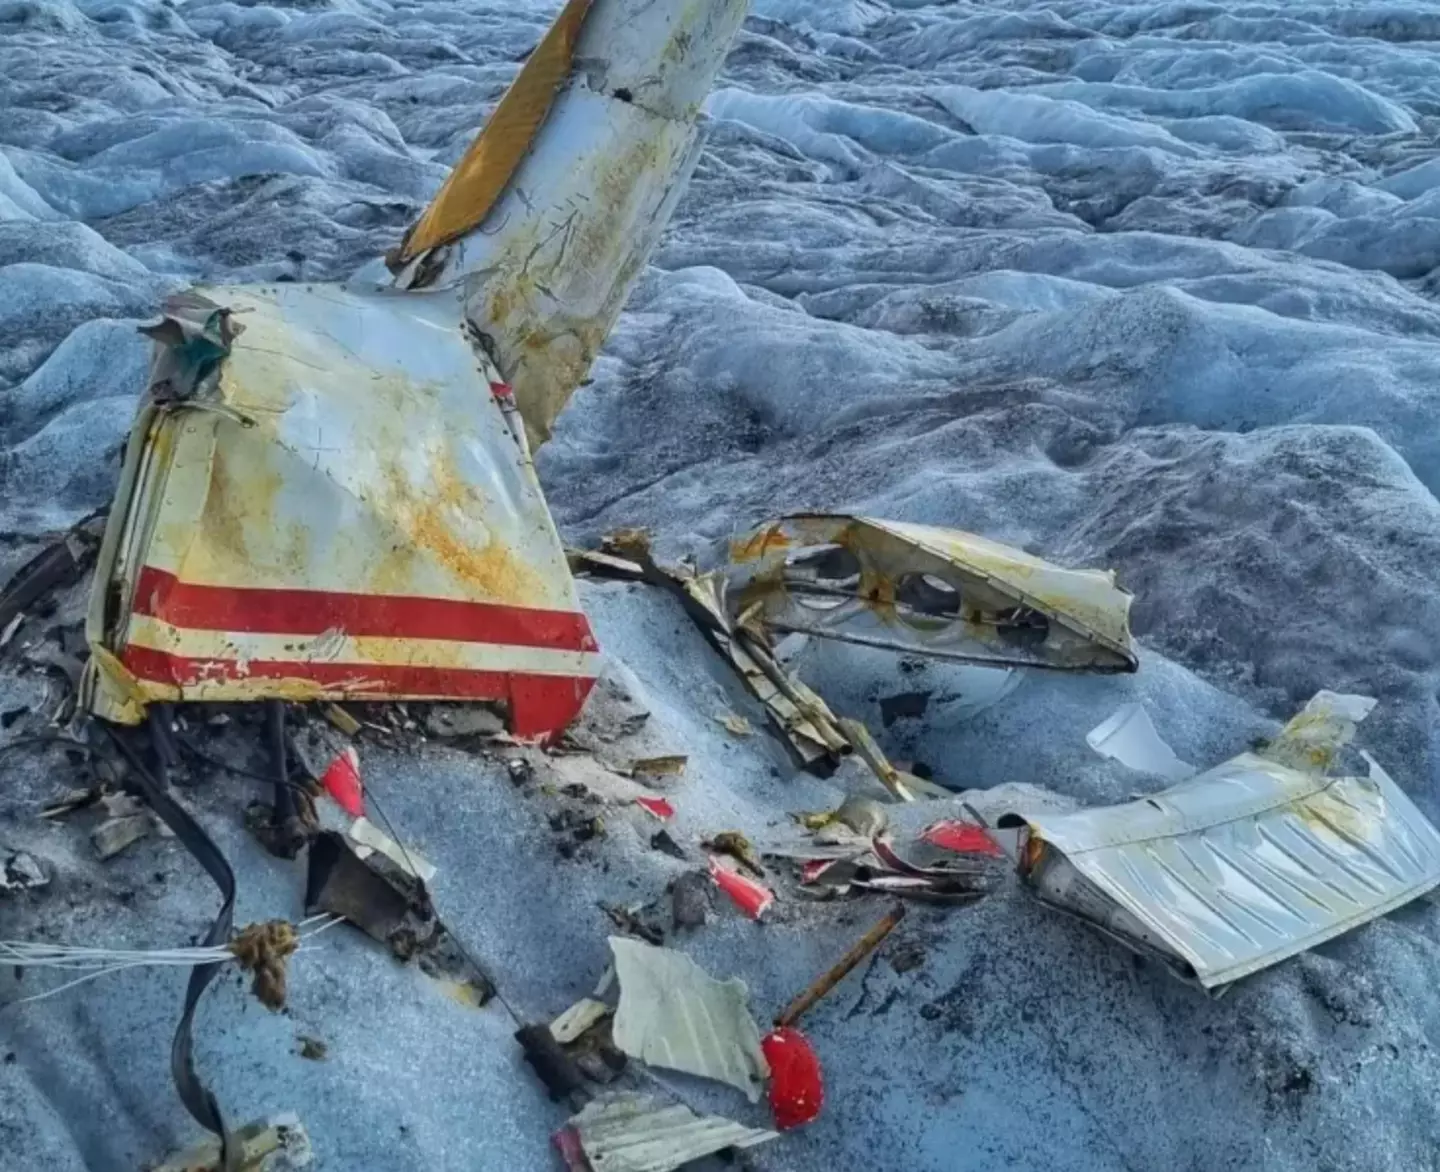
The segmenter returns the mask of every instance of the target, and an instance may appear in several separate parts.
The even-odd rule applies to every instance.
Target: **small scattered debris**
[[[566,1102],[575,1110],[587,1097],[582,1074],[575,1062],[564,1050],[544,1022],[521,1026],[513,1036],[521,1047],[524,1061],[530,1065],[536,1076],[546,1088],[548,1096],[554,1102]]]
[[[599,551],[566,550],[567,560],[573,574],[632,581],[644,578],[644,568],[636,562]]]
[[[641,796],[635,799],[636,804],[657,818],[667,820],[674,817],[675,811],[670,801],[662,797]]]
[[[302,1058],[312,1061],[324,1061],[328,1055],[328,1047],[326,1043],[319,1039],[309,1036],[301,1035],[298,1039],[300,1043],[300,1049],[299,1053]]]
[[[753,729],[749,721],[743,716],[730,712],[726,712],[716,716],[716,720],[720,723],[732,734],[738,737],[750,737],[753,733]]]
[[[512,757],[506,763],[507,771],[512,783],[517,787],[523,785],[533,778],[534,770],[530,762],[522,757]]]
[[[683,1105],[663,1105],[652,1096],[626,1092],[599,1096],[571,1119],[552,1140],[570,1172],[672,1172],[706,1156],[732,1149],[744,1150],[778,1137],[775,1132],[752,1129],[720,1116],[700,1116]]]
[[[93,830],[90,837],[97,855],[102,860],[108,860],[148,835],[154,826],[149,814],[141,813],[109,818]]]
[[[756,852],[744,834],[738,831],[724,831],[714,835],[702,844],[713,852],[730,856],[759,879],[765,877],[765,871]]]
[[[607,1004],[594,998],[586,997],[577,1002],[550,1023],[549,1030],[554,1039],[562,1045],[569,1045],[613,1012]]]
[[[98,546],[104,517],[94,516],[80,522],[62,538],[49,546],[13,573],[0,591],[0,628],[7,636],[1,646],[12,637],[24,612],[36,602],[57,590],[78,581],[90,563]]]
[[[992,836],[981,826],[956,820],[942,820],[927,827],[920,834],[920,840],[947,851],[962,854],[976,854],[999,858],[1003,857],[1002,849]]]
[[[360,774],[359,755],[353,746],[346,746],[330,763],[321,776],[320,783],[324,789],[345,812],[358,819],[365,814],[364,789]]]
[[[43,819],[57,819],[95,804],[101,800],[102,791],[99,785],[86,788],[71,788],[46,803],[39,811],[39,816]]]
[[[299,938],[291,924],[282,919],[248,925],[227,945],[241,967],[253,974],[252,991],[262,1004],[274,1012],[284,1007],[286,996],[286,963],[299,946]]]
[[[678,776],[684,772],[689,758],[685,755],[663,755],[634,759],[629,766],[630,773],[638,779],[649,779]]]
[[[922,966],[926,959],[926,951],[919,941],[912,939],[901,942],[891,950],[889,959],[892,970],[898,974],[904,974]]]
[[[630,908],[623,905],[600,902],[599,906],[618,930],[657,946],[663,944],[664,936],[663,929],[642,919],[639,913],[640,908]]]
[[[492,710],[480,704],[464,705],[447,705],[437,704],[431,706],[424,723],[426,731],[430,736],[437,738],[462,738],[473,737],[486,738],[506,731],[503,719]]]
[[[364,817],[357,817],[347,830],[346,834],[359,858],[365,860],[373,851],[382,854],[395,866],[405,873],[427,884],[433,881],[438,869],[412,848],[402,846]]]
[[[322,714],[329,723],[344,735],[351,737],[357,736],[363,727],[362,723],[344,708],[337,703],[326,703],[321,708]]]
[[[715,884],[752,920],[759,920],[775,901],[774,893],[762,884],[739,873],[728,865],[721,863],[717,857],[712,856],[709,861],[710,874]]]
[[[880,803],[862,796],[852,795],[847,797],[833,813],[832,820],[846,827],[863,838],[874,838],[884,833],[889,828],[889,815]]]
[[[379,851],[362,860],[339,833],[324,830],[310,846],[305,899],[306,914],[325,912],[342,917],[374,939],[387,945],[400,961],[415,959],[426,974],[467,990],[467,998],[483,1006],[494,995],[494,985],[440,920],[424,884]]]
[[[236,1155],[225,1172],[298,1172],[313,1165],[313,1151],[308,1137],[296,1114],[286,1113],[268,1117],[231,1131],[229,1138]],[[222,1172],[219,1138],[208,1136],[197,1144],[155,1168],[151,1172]]]
[[[624,1053],[643,1062],[725,1082],[745,1092],[751,1102],[757,1101],[770,1069],[760,1046],[760,1033],[748,1009],[748,988],[738,977],[721,982],[709,976],[686,954],[622,937],[610,937],[621,991],[613,1027],[614,1044]]]
[[[670,888],[672,915],[672,925],[675,930],[703,927],[707,921],[710,908],[710,896],[711,882],[706,875],[698,871],[687,871],[675,877]]]
[[[50,879],[41,863],[30,853],[18,851],[5,856],[0,866],[0,895],[42,888],[49,884]]]
[[[681,860],[688,858],[685,851],[665,829],[659,829],[650,838],[651,848]]]

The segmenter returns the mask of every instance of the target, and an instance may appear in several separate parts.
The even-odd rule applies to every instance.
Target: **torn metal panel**
[[[1207,988],[1217,987],[1274,964],[1398,907],[1440,884],[1440,835],[1373,759],[1368,774],[1327,777],[1321,769],[1300,769],[1265,756],[1247,752],[1203,774],[1136,802],[1066,814],[1031,814],[1022,870],[1044,899],[1086,919],[1133,947],[1163,956],[1182,974]],[[1283,732],[1269,750],[1289,760],[1330,761],[1366,705],[1322,692]]]
[[[629,1056],[648,1063],[725,1082],[740,1089],[755,1103],[769,1070],[760,1045],[760,1033],[748,1009],[748,988],[740,979],[714,980],[686,954],[614,935],[610,938],[621,992],[613,1027],[614,1044]]]
[[[1169,745],[1159,736],[1143,706],[1137,703],[1129,703],[1122,706],[1103,722],[1086,734],[1087,744],[1098,754],[1139,772],[1150,773],[1174,782],[1183,781],[1194,776],[1197,771],[1195,767],[1177,757]]]
[[[86,693],[95,712],[131,723],[154,701],[442,699],[503,702],[517,737],[557,733],[576,715],[599,670],[597,650],[528,454],[461,331],[453,296],[356,295],[334,287],[290,285],[203,290],[210,302],[230,308],[235,328],[228,354],[191,395],[172,403],[147,402],[136,421],[100,558],[87,629],[95,664]]]
[[[520,75],[466,160],[426,214],[398,256],[395,274],[364,273],[404,289],[461,287],[468,320],[489,342],[535,445],[548,438],[553,421],[587,371],[674,209],[703,146],[704,130],[700,108],[746,11],[746,0],[692,0],[667,4],[629,0],[571,0]],[[566,51],[578,15],[584,15],[573,53]]]
[[[732,543],[727,574],[730,604],[736,614],[757,613],[767,627],[946,659],[983,664],[1109,672],[1135,672],[1139,663],[1127,628],[1131,596],[1116,586],[1112,572],[1065,569],[1011,547],[960,531],[843,515],[804,514],[781,518]]]
[[[459,238],[482,223],[521,164],[571,69],[575,45],[592,0],[568,0],[543,38],[539,42],[464,156],[458,161],[437,194],[388,260],[396,268],[418,255]]]
[[[749,1128],[719,1116],[699,1116],[683,1105],[664,1105],[652,1096],[630,1093],[600,1096],[568,1121],[593,1172],[670,1172],[698,1159],[728,1149],[746,1149],[778,1137],[776,1132]]]

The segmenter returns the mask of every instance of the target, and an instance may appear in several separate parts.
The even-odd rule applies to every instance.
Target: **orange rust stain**
[[[785,534],[779,525],[767,527],[745,538],[733,541],[730,545],[730,561],[738,563],[747,563],[762,559],[773,550],[782,550],[790,548],[793,544],[792,540]]]
[[[383,469],[389,492],[383,509],[393,516],[406,544],[396,544],[370,574],[371,588],[384,593],[420,593],[415,584],[425,558],[432,560],[464,587],[465,594],[473,598],[500,600],[523,604],[542,604],[550,596],[542,577],[506,546],[495,540],[480,548],[457,536],[456,527],[467,517],[483,518],[488,504],[480,493],[458,473],[451,450],[446,445],[431,458],[429,484],[422,490],[411,484],[401,468],[392,462]]]

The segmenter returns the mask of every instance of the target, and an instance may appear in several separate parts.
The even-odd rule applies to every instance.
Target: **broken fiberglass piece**
[[[698,1116],[685,1105],[665,1105],[653,1097],[629,1092],[599,1096],[568,1121],[567,1129],[578,1139],[578,1145],[593,1172],[670,1172],[713,1153],[731,1149],[746,1149],[778,1137],[775,1132],[749,1128],[719,1116]]]
[[[93,654],[86,699],[96,714],[123,723],[135,723],[155,701],[436,699],[504,702],[516,737],[556,734],[578,713],[599,669],[597,648],[523,440],[477,368],[477,353],[461,331],[457,303],[446,295],[357,295],[336,287],[288,285],[205,289],[204,296],[233,310],[228,351],[188,393],[169,402],[146,401],[135,423],[100,556],[86,632]]]
[[[1086,735],[1087,744],[1097,753],[1136,771],[1150,773],[1173,782],[1187,780],[1198,772],[1195,767],[1177,757],[1169,745],[1160,737],[1143,706],[1137,703],[1127,703]]]
[[[770,628],[971,663],[1080,671],[1133,672],[1139,667],[1127,623],[1132,597],[1115,585],[1113,572],[1062,568],[1012,547],[956,530],[843,515],[803,514],[776,519],[731,544],[726,597],[735,614],[747,614],[758,606],[761,620]]]
[[[1211,990],[1265,968],[1395,909],[1440,884],[1440,834],[1377,763],[1366,755],[1368,775],[1327,776],[1325,771],[1375,702],[1322,692],[1260,753],[1244,753],[1211,770],[1139,801],[1065,814],[1032,814],[1025,818],[1030,834],[1020,868],[1042,899],[1087,921],[1133,949],[1155,955],[1183,977]]]
[[[747,986],[736,977],[722,982],[710,977],[687,954],[614,935],[609,940],[615,959],[621,994],[613,1025],[613,1041],[620,1050],[639,1061],[725,1082],[745,1092],[754,1103],[770,1070],[760,1046],[760,1032],[749,1011]]]

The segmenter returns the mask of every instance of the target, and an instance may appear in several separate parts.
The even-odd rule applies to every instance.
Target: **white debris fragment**
[[[569,1121],[594,1172],[669,1172],[705,1156],[730,1148],[745,1149],[777,1138],[777,1132],[749,1128],[720,1116],[699,1116],[682,1105],[662,1105],[652,1096],[624,1093],[598,1097]]]
[[[616,1046],[629,1056],[648,1063],[725,1082],[745,1092],[753,1103],[770,1071],[760,1045],[760,1032],[749,1012],[747,985],[737,978],[715,981],[686,954],[613,935],[609,942],[614,953],[621,992],[613,1033]]]
[[[562,1045],[566,1045],[576,1040],[612,1011],[608,1005],[594,998],[586,997],[577,1002],[557,1017],[550,1024],[550,1031],[556,1042]]]
[[[357,857],[364,859],[377,852],[383,855],[403,871],[427,884],[431,882],[437,873],[437,868],[411,847],[403,847],[362,816],[352,822],[345,833],[354,846]]]
[[[1199,772],[1194,766],[1180,759],[1156,731],[1144,707],[1136,702],[1122,706],[1106,720],[1087,734],[1086,739],[1090,747],[1102,756],[1115,760],[1133,770],[1153,774],[1175,783],[1186,780]]]

